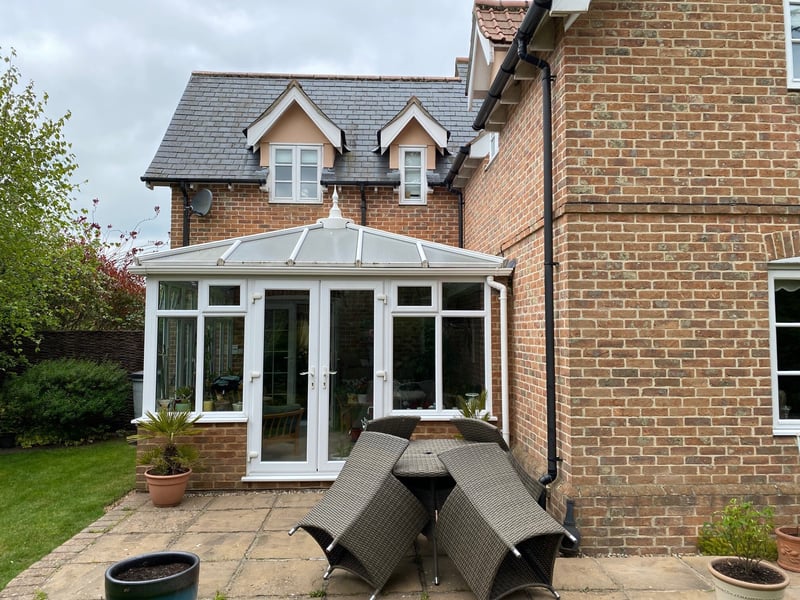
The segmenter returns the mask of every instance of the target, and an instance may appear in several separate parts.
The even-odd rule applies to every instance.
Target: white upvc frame
[[[800,0],[784,0],[784,13],[786,56],[787,88],[796,90],[800,88]]]
[[[800,323],[777,323],[775,302],[776,280],[797,280],[800,284],[800,269],[794,270],[786,270],[771,270],[768,275],[769,303],[770,344],[771,394],[772,398],[773,434],[777,436],[790,435],[800,436],[800,419],[782,419],[780,411],[780,397],[779,376],[800,376],[800,371],[778,371],[777,331],[778,327],[795,327],[800,328]]]
[[[413,205],[424,205],[427,201],[427,175],[426,168],[427,158],[425,146],[399,146],[399,165],[401,177],[400,194],[400,204]],[[408,168],[406,165],[406,154],[419,153],[420,161],[419,167],[414,167]],[[407,186],[411,185],[419,185],[419,196],[406,197]],[[415,171],[419,169],[419,183],[413,181],[409,183],[408,180],[409,171]]]
[[[283,203],[316,204],[322,202],[322,192],[320,183],[323,157],[323,147],[318,144],[284,144],[272,143],[270,147],[269,197],[270,203]],[[277,180],[277,160],[276,155],[279,150],[288,150],[292,152],[291,173],[291,180]],[[312,150],[316,152],[316,166],[314,180],[302,178],[302,162],[301,158],[303,151]],[[316,196],[302,197],[303,183],[313,183],[316,189]],[[287,183],[291,185],[291,196],[279,196],[277,192],[278,183]]]
[[[469,278],[445,278],[433,280],[399,280],[391,281],[390,309],[387,313],[385,342],[386,362],[390,375],[388,379],[390,393],[384,395],[384,414],[406,414],[419,415],[424,421],[447,421],[460,414],[458,409],[444,409],[443,368],[443,331],[442,326],[444,319],[455,317],[479,318],[483,320],[484,372],[483,376],[486,393],[486,411],[492,406],[492,341],[491,290],[483,279],[473,280]],[[394,317],[403,318],[412,317],[435,318],[434,338],[435,342],[435,375],[436,387],[434,392],[436,404],[434,409],[410,409],[396,410],[393,406],[394,375],[393,371],[394,359],[393,353]],[[447,283],[481,283],[483,291],[483,308],[479,310],[443,310],[442,286]],[[433,307],[418,307],[396,306],[397,287],[410,286],[428,286],[433,285]]]
[[[240,279],[206,279],[196,276],[148,278],[146,285],[145,350],[145,360],[151,364],[145,365],[143,381],[143,414],[148,411],[153,412],[157,411],[156,400],[158,341],[158,323],[160,318],[189,318],[194,320],[196,325],[194,386],[195,394],[191,413],[202,414],[201,423],[218,422],[241,422],[246,420],[244,406],[242,411],[202,412],[202,399],[205,358],[205,317],[235,317],[244,319],[245,346],[247,346],[248,321],[246,300],[247,290],[245,282]],[[158,292],[160,283],[170,281],[190,281],[198,283],[197,300],[197,307],[193,309],[158,309]],[[209,306],[209,288],[213,285],[240,285],[240,306]],[[247,372],[249,365],[246,348],[242,348],[244,362],[243,373]]]

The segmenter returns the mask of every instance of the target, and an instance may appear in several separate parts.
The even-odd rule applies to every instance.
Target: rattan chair
[[[365,431],[359,437],[335,482],[325,492],[319,503],[289,531],[290,536],[299,528],[306,530],[322,548],[329,563],[324,578],[328,578],[334,569],[340,568],[359,576],[374,588],[373,599],[380,591],[429,519],[428,512],[405,486],[392,475],[392,468],[409,444],[407,440],[379,432]]]
[[[528,491],[540,505],[544,507],[544,500],[545,486],[536,479],[530,476],[525,469],[514,456],[499,429],[490,423],[479,419],[471,418],[455,418],[451,421],[459,431],[465,440],[475,442],[496,443],[502,450],[506,451],[513,466]]]
[[[495,600],[515,591],[532,586],[545,587],[559,597],[552,585],[552,576],[562,537],[568,532],[560,524],[538,505],[523,484],[505,452],[496,443],[477,443],[444,452],[438,456],[457,483],[440,512],[437,527],[438,540],[470,587],[478,600]]]
[[[366,429],[368,431],[375,431],[392,435],[409,440],[420,420],[420,416],[400,415],[392,415],[375,419],[368,422]]]

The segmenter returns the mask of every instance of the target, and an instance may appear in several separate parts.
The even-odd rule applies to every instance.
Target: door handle
[[[315,389],[315,371],[314,367],[308,367],[310,368],[306,371],[301,372],[298,374],[303,375],[308,375],[309,377],[309,383],[312,390]]]
[[[338,371],[329,371],[328,367],[324,365],[323,370],[323,374],[322,387],[323,389],[327,389],[328,379],[329,379],[329,375],[333,375],[338,373]]]

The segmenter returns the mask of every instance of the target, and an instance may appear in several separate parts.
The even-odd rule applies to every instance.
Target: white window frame
[[[492,404],[492,337],[491,292],[484,280],[475,280],[468,278],[446,278],[433,281],[425,280],[391,281],[390,309],[387,315],[385,342],[386,365],[390,366],[390,375],[388,379],[389,391],[384,398],[384,414],[418,415],[425,421],[446,421],[461,414],[457,408],[444,408],[443,369],[443,337],[442,325],[445,318],[452,317],[478,318],[483,320],[484,368],[484,386],[487,392],[485,410],[490,411]],[[436,386],[434,391],[435,407],[428,409],[395,409],[393,405],[395,381],[393,372],[394,358],[393,354],[394,324],[394,318],[414,317],[433,318],[435,322],[435,376]],[[481,283],[483,290],[483,308],[472,310],[444,310],[442,303],[442,286],[446,283]],[[428,286],[433,285],[433,304],[429,307],[413,307],[397,306],[397,287],[410,286]]]
[[[400,204],[411,205],[423,205],[427,203],[427,173],[426,168],[427,158],[426,154],[427,148],[424,146],[399,146],[399,164],[401,177],[400,194]],[[418,152],[420,155],[420,194],[419,198],[406,198],[406,183],[407,177],[405,161],[407,153]]]
[[[269,202],[276,203],[317,204],[322,202],[322,187],[320,183],[322,166],[322,146],[317,144],[270,144],[270,169]],[[276,153],[280,150],[292,150],[292,197],[285,196],[279,197],[276,192]],[[301,198],[302,181],[300,177],[301,169],[301,152],[305,150],[316,150],[317,156],[315,183],[317,192],[316,196],[312,198]]]
[[[769,303],[771,386],[773,425],[773,435],[779,436],[788,435],[800,436],[800,419],[783,419],[780,411],[781,399],[779,377],[783,375],[793,375],[800,376],[800,371],[779,371],[778,366],[777,339],[777,328],[782,327],[800,327],[800,323],[777,323],[775,302],[776,280],[797,280],[800,285],[800,269],[770,270],[768,279],[769,285]]]
[[[488,160],[487,167],[494,160],[497,155],[499,151],[499,132],[493,131],[488,133],[489,148],[488,153]]]
[[[784,0],[784,12],[786,55],[787,85],[787,89],[800,89],[800,31],[795,32],[793,38],[792,25],[792,13],[794,12],[800,22],[800,0]]]
[[[147,300],[145,324],[145,360],[152,363],[145,368],[143,387],[143,414],[147,411],[155,412],[158,408],[156,404],[156,379],[157,335],[158,321],[160,317],[189,318],[195,320],[196,326],[194,381],[195,397],[192,403],[191,414],[202,415],[200,423],[242,422],[246,420],[244,407],[242,411],[218,411],[206,412],[202,411],[202,394],[204,382],[203,366],[205,365],[205,317],[231,317],[244,318],[245,346],[247,342],[248,323],[249,319],[248,306],[245,300],[247,293],[246,281],[239,279],[205,279],[201,277],[184,276],[180,277],[147,278]],[[190,309],[158,309],[158,293],[160,282],[189,281],[198,283],[197,307]],[[209,289],[210,285],[240,285],[240,306],[209,306]],[[245,347],[240,350],[244,357],[243,374],[250,369]]]

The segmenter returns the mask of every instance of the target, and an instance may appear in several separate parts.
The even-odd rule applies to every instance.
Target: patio
[[[228,600],[321,596],[323,590],[328,598],[367,598],[372,591],[365,582],[337,569],[328,581],[321,579],[327,564],[317,544],[303,531],[289,537],[286,531],[322,498],[319,491],[190,494],[179,507],[163,509],[153,507],[146,493],[132,492],[90,526],[14,579],[0,594],[0,599],[33,599],[39,589],[51,600],[103,600],[103,573],[113,562],[148,551],[179,549],[194,552],[201,556],[200,599],[213,600],[217,590]],[[617,600],[653,598],[696,600],[713,598],[712,584],[706,570],[707,558],[694,556],[645,558],[637,557],[561,558],[556,561],[555,586],[564,600],[578,599]],[[439,558],[441,584],[432,585],[433,562],[428,542],[422,535],[386,585],[380,598],[440,598],[450,600],[471,600],[475,598],[446,555]],[[792,574],[792,583],[785,595],[786,600],[800,600],[800,574]],[[545,589],[531,589],[508,598],[553,598]]]

